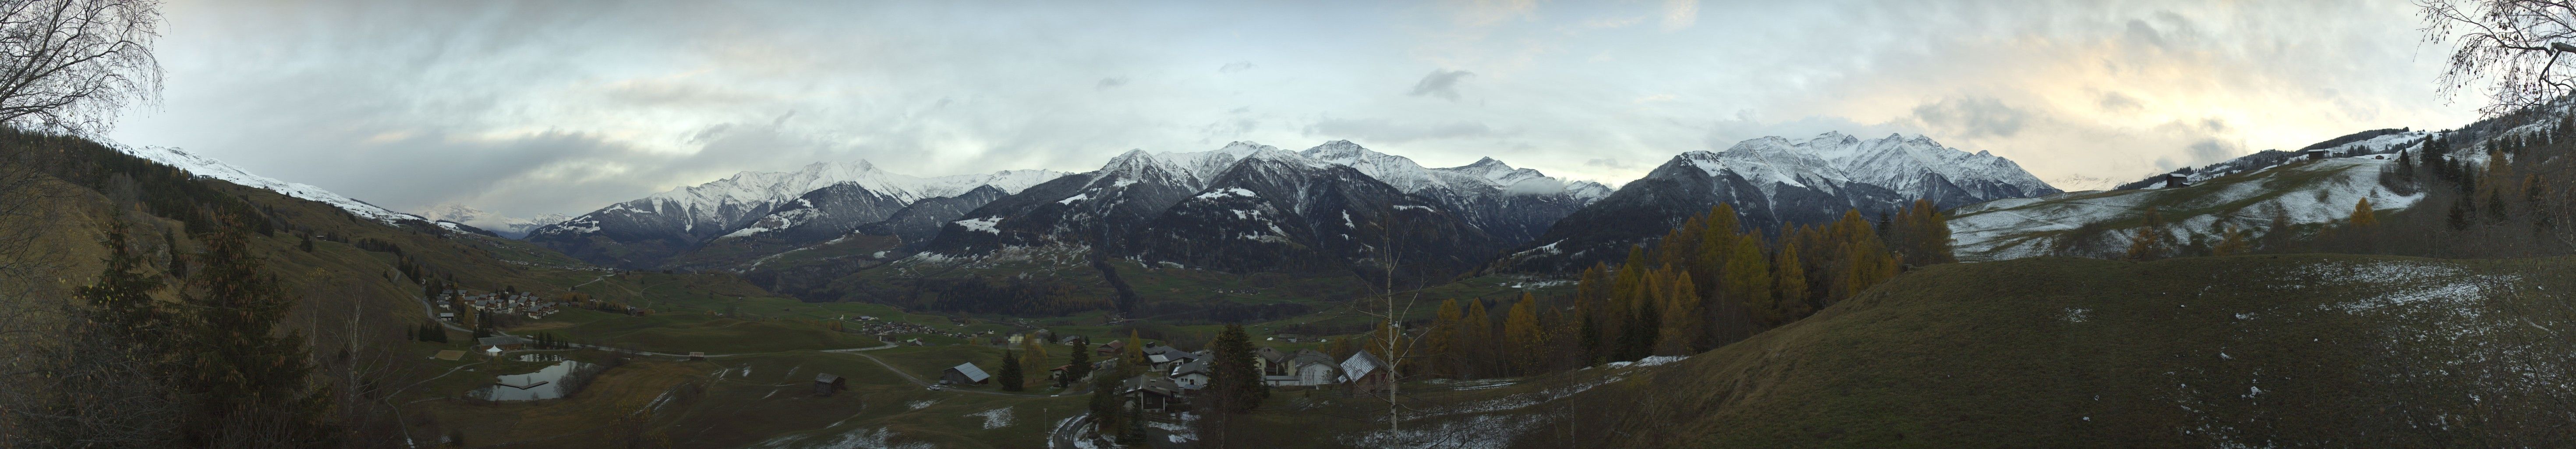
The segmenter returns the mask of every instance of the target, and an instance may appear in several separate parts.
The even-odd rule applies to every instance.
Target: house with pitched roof
[[[944,370],[940,382],[944,384],[955,384],[959,385],[980,384],[988,383],[990,376],[970,362]]]

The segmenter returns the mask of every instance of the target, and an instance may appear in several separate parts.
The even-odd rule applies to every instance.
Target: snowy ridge
[[[1775,194],[1775,186],[1811,186],[1832,194],[1834,186],[1855,182],[1889,188],[1908,198],[1931,198],[1943,196],[1941,183],[1955,184],[1974,190],[1985,185],[2019,193],[2036,194],[2055,193],[2056,189],[2009,160],[1983,151],[1972,153],[1946,146],[1924,136],[1905,137],[1896,133],[1879,139],[1862,139],[1837,132],[1829,132],[1801,141],[1774,136],[1746,140],[1720,152],[1693,151],[1680,156],[1713,176],[1722,171],[1733,171],[1763,189],[1766,195]]]
[[[2166,209],[2185,210],[2254,201],[2232,209],[2194,216],[2164,216],[2164,232],[2173,243],[2212,238],[2207,234],[2225,226],[2247,230],[2258,236],[2267,229],[2274,214],[2296,224],[2324,223],[2348,217],[2357,202],[2367,198],[2376,210],[2404,209],[2422,198],[2422,193],[2401,195],[2380,186],[2379,175],[2396,161],[2354,156],[2286,166],[2254,178],[2182,188],[2071,192],[2042,197],[2005,199],[1955,209],[1951,224],[1957,256],[1961,261],[1985,261],[2049,255],[2100,257],[2116,254],[2095,254],[2091,251],[2123,251],[2132,239],[2133,229],[2111,229],[2077,242],[2055,237],[2095,223],[2131,220],[2144,213],[2141,204],[2163,204]],[[2296,193],[2283,194],[2267,179],[2291,172],[2323,172],[2308,184],[2291,187]]]
[[[1376,152],[1346,140],[1335,140],[1298,152],[1304,157],[1323,162],[1350,167],[1408,193],[1418,193],[1433,189],[1496,189],[1507,195],[1547,195],[1571,191],[1574,196],[1586,202],[1607,196],[1610,191],[1606,186],[1589,181],[1569,182],[1548,176],[1536,170],[1513,167],[1489,156],[1464,166],[1444,168],[1425,168],[1409,158]]]
[[[253,174],[234,166],[209,158],[169,147],[118,147],[119,151],[181,169],[199,177],[217,179],[241,185],[269,190],[297,198],[329,204],[356,215],[389,224],[405,219],[428,221],[424,217],[393,211],[306,184],[287,182]]]
[[[652,195],[640,201],[650,205],[654,213],[690,212],[694,218],[723,222],[718,215],[728,205],[780,204],[812,191],[837,184],[853,184],[907,203],[923,199],[958,195],[979,186],[990,185],[1008,192],[1015,192],[1060,176],[1065,173],[1049,170],[1007,170],[985,173],[925,178],[883,171],[865,160],[845,163],[825,162],[812,163],[795,172],[741,172],[729,177],[695,186],[682,187]]]

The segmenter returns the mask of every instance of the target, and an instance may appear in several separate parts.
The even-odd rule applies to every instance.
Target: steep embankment
[[[2549,447],[2576,443],[2576,436],[2557,424],[2576,419],[2575,363],[2576,306],[2564,293],[2576,288],[2576,259],[2457,261],[2375,256],[2302,255],[2190,258],[2141,263],[2055,258],[1934,266],[1910,273],[1796,324],[1545,405],[1491,413],[1527,423],[1511,430],[1522,447],[2206,447]],[[1409,425],[1419,427],[1490,421],[1480,414]]]

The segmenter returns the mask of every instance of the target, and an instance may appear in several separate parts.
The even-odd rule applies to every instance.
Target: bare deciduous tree
[[[2480,111],[2489,116],[2498,116],[2555,101],[2576,91],[2576,67],[2560,67],[2576,64],[2576,42],[2576,10],[2569,2],[2541,0],[2424,0],[2417,3],[2427,44],[2455,44],[2448,59],[2449,68],[2439,80],[2440,92],[2447,97],[2465,90],[2485,89],[2491,102]]]
[[[158,0],[0,0],[0,122],[24,129],[38,129],[93,136],[111,127],[118,110],[132,104],[157,102],[162,80],[161,70],[152,50],[161,22]]]

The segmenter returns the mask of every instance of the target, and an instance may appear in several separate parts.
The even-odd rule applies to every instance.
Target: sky
[[[2357,131],[2381,128],[2449,129],[2476,119],[2475,99],[2437,96],[2444,46],[2424,43],[2408,1],[1842,1],[1072,2],[608,2],[170,0],[157,53],[168,78],[158,106],[128,109],[109,137],[125,145],[173,147],[403,211],[452,202],[510,216],[574,214],[743,171],[787,171],[818,161],[866,160],[892,172],[928,176],[1033,168],[1088,172],[1121,151],[1203,151],[1246,140],[1293,150],[1342,139],[1438,168],[1489,157],[1556,176],[1622,185],[1683,151],[1720,150],[1758,136],[1921,134],[1959,149],[2003,155],[2062,188],[2093,188],[2266,149],[2290,149]]]

